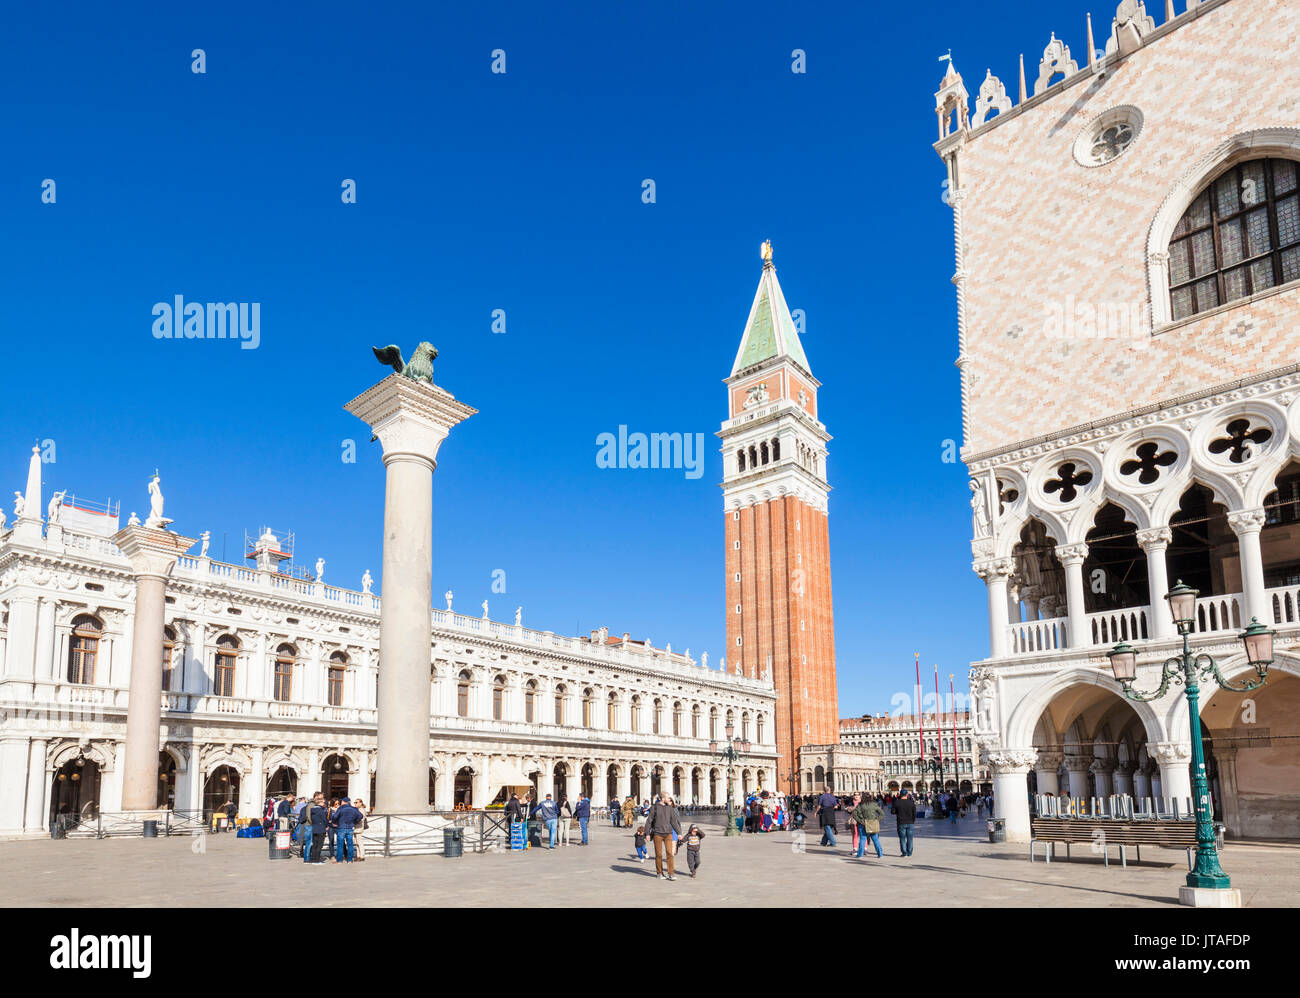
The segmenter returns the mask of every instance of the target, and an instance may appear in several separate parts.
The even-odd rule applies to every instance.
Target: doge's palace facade
[[[430,802],[442,810],[461,802],[482,808],[521,774],[545,793],[592,793],[596,802],[670,788],[680,800],[724,804],[728,775],[708,746],[730,720],[754,748],[736,772],[736,795],[776,780],[773,682],[703,668],[687,655],[600,631],[574,638],[435,608],[430,649]],[[231,797],[245,816],[259,814],[265,793],[275,791],[350,793],[373,801],[380,596],[282,575],[268,567],[244,567],[186,554],[167,577],[159,743],[159,807],[205,813]],[[78,531],[40,515],[37,471],[36,510],[0,532],[0,834],[41,834],[57,812],[120,811],[135,585],[131,565],[107,535]]]
[[[1010,89],[989,71],[971,108],[963,78],[950,63],[935,100],[954,226],[964,461],[970,473],[973,568],[986,585],[990,655],[972,667],[976,739],[993,774],[997,807],[1014,841],[1028,838],[1028,792],[1099,796],[1119,793],[1189,800],[1190,723],[1181,686],[1149,705],[1123,700],[1104,655],[1123,640],[1139,649],[1138,689],[1156,688],[1162,661],[1180,649],[1163,596],[1179,578],[1200,590],[1193,645],[1216,658],[1229,680],[1247,672],[1238,635],[1253,617],[1277,629],[1277,653],[1265,687],[1248,696],[1204,687],[1201,718],[1215,811],[1231,835],[1258,838],[1300,836],[1300,350],[1300,68],[1282,42],[1300,33],[1300,6],[1281,0],[1226,0],[1152,5],[1123,0],[1109,25],[1080,18],[1074,48],[1056,34]]]

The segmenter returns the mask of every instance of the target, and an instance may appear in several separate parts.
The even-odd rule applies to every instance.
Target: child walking
[[[684,844],[687,849],[688,870],[691,877],[695,879],[700,862],[700,846],[704,833],[699,829],[698,825],[692,824],[684,835],[678,842],[676,851],[679,852]]]
[[[637,826],[634,836],[634,843],[637,855],[640,862],[645,863],[647,856],[647,841],[644,824]]]

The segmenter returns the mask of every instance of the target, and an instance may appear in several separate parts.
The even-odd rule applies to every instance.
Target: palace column
[[[1162,742],[1148,747],[1149,751],[1154,750],[1154,756],[1160,767],[1160,793],[1163,798],[1176,803],[1180,816],[1189,813],[1189,807],[1193,797],[1190,773],[1191,747],[1189,742]]]
[[[46,798],[49,788],[46,763],[48,747],[48,740],[34,737],[29,744],[25,830],[29,832],[45,830],[48,819],[48,807]]]
[[[631,796],[631,788],[630,765],[626,764],[620,764],[620,773],[616,777],[617,794],[620,804],[628,797]]]
[[[126,527],[113,536],[113,541],[129,561],[136,578],[136,584],[124,760],[122,776],[122,811],[156,811],[159,759],[163,639],[166,579],[181,554],[195,543],[195,539],[183,537],[165,529],[136,525]]]
[[[1229,512],[1227,517],[1229,525],[1237,536],[1239,550],[1244,602],[1241,626],[1246,627],[1253,616],[1266,625],[1273,622],[1272,606],[1266,604],[1265,588],[1260,540],[1261,530],[1266,520],[1266,511],[1261,507]]]
[[[1065,760],[1065,764],[1068,774],[1069,787],[1068,789],[1069,795],[1077,800],[1085,800],[1090,796],[1089,792],[1088,775],[1092,760],[1091,755],[1068,755]]]
[[[1175,637],[1175,629],[1165,596],[1169,592],[1166,553],[1173,534],[1170,527],[1159,527],[1136,531],[1136,540],[1146,554],[1149,584],[1149,597],[1148,620],[1151,637],[1155,639]]]
[[[1123,762],[1118,762],[1114,772],[1114,785],[1113,792],[1117,795],[1133,796],[1133,776],[1136,766],[1134,762],[1130,760]]]
[[[1033,748],[1014,750],[996,750],[986,753],[993,774],[994,796],[994,816],[1005,820],[1007,842],[1028,842],[1030,835],[1030,819],[1027,782],[1028,771],[1036,764],[1038,754]]]
[[[1064,759],[1064,752],[1051,750],[1039,750],[1035,768],[1038,794],[1043,795],[1050,793],[1056,796],[1060,796],[1059,768]]]
[[[1134,786],[1133,795],[1138,801],[1151,796],[1151,783],[1148,772],[1149,760],[1147,763],[1135,764],[1133,779]]]
[[[381,584],[382,588],[377,737],[377,796],[385,813],[425,814],[428,810],[428,776],[430,756],[430,686],[432,530],[432,477],[438,449],[452,427],[477,412],[437,386],[395,373],[348,403],[344,408],[368,424],[381,443],[386,474]]]
[[[1009,627],[1008,578],[1014,573],[1015,563],[1011,557],[975,563],[975,571],[986,582],[988,607],[990,642],[990,657],[995,659],[1004,657],[1007,653],[1007,642]]]
[[[1116,759],[1110,758],[1095,758],[1090,768],[1094,775],[1096,791],[1095,797],[1104,799],[1109,797],[1113,794],[1111,775],[1115,768]]]
[[[1088,552],[1088,546],[1082,543],[1055,546],[1055,552],[1064,569],[1066,584],[1068,641],[1071,648],[1085,648],[1093,643],[1087,625],[1082,568]]]

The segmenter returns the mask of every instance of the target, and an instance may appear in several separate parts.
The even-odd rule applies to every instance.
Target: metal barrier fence
[[[100,812],[92,816],[82,817],[67,815],[56,816],[55,823],[63,828],[63,837],[103,839],[113,837],[143,837],[145,820],[156,820],[158,836],[203,834],[209,830],[201,811],[168,811],[158,813],[160,817],[153,819],[143,817],[138,813]]]
[[[1136,800],[1128,795],[1114,795],[1104,798],[1073,798],[1065,796],[1037,795],[1034,799],[1035,814],[1040,817],[1083,818],[1125,820],[1197,820],[1189,798],[1159,798],[1145,797]]]

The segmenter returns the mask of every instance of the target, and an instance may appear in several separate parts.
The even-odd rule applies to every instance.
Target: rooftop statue
[[[433,361],[438,355],[438,350],[425,340],[418,344],[410,361],[404,364],[400,348],[394,344],[383,347],[372,347],[376,359],[382,364],[390,366],[398,373],[413,380],[433,384]]]

